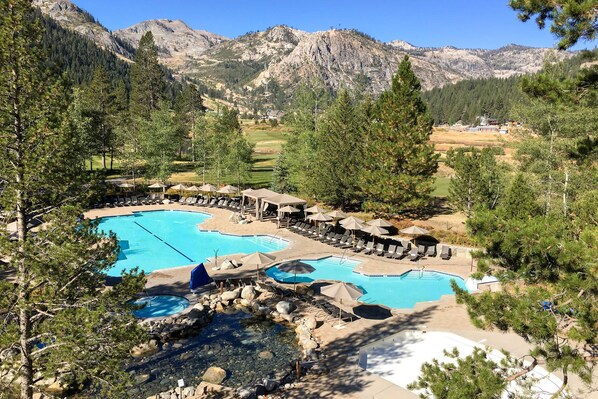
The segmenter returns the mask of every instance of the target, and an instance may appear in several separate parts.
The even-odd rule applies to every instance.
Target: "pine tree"
[[[450,149],[447,153],[446,164],[454,170],[455,174],[451,179],[449,189],[449,200],[455,209],[465,212],[469,216],[475,207],[495,208],[499,199],[503,194],[503,180],[499,166],[495,159],[493,148],[486,148],[479,150],[473,147]]]
[[[381,95],[377,103],[378,120],[372,129],[365,154],[364,186],[367,196],[366,208],[380,214],[392,215],[400,212],[421,210],[429,204],[430,194],[433,188],[433,176],[437,169],[438,154],[434,154],[434,146],[428,143],[432,130],[432,121],[420,96],[420,83],[412,70],[408,56],[405,57],[392,81],[392,88]]]
[[[157,109],[161,100],[163,99],[164,87],[164,74],[158,62],[157,56],[157,52],[152,33],[149,31],[141,37],[135,57],[134,63],[131,68],[131,84],[130,107],[133,116],[149,119],[151,111]]]
[[[70,101],[68,86],[44,69],[43,56],[40,50],[40,31],[30,0],[7,0],[0,2],[0,147],[3,153],[0,159],[0,176],[3,186],[0,196],[0,204],[7,214],[5,220],[16,220],[16,231],[12,238],[5,221],[0,227],[0,255],[5,262],[0,262],[2,273],[12,278],[0,282],[0,307],[4,311],[0,329],[0,350],[5,356],[2,362],[4,371],[19,378],[1,380],[1,392],[11,397],[32,399],[38,378],[69,375],[78,384],[88,380],[95,386],[122,388],[129,376],[120,368],[132,345],[140,339],[140,331],[125,303],[144,286],[143,279],[133,275],[124,275],[123,284],[104,291],[105,273],[117,256],[116,237],[98,234],[96,222],[80,220],[81,209],[78,205],[87,201],[86,194],[89,181],[82,156],[83,139],[66,109]],[[46,222],[32,235],[30,222],[41,215]],[[14,392],[13,383],[18,386],[18,393]],[[112,392],[123,397],[121,392]]]
[[[192,162],[196,163],[196,152],[194,147],[196,141],[195,132],[198,119],[202,116],[205,110],[200,92],[194,85],[188,84],[184,88],[181,94],[177,98],[175,108],[177,114],[177,118],[183,129],[182,140],[188,140],[190,136]]]
[[[94,72],[91,82],[83,90],[82,95],[82,99],[84,110],[84,115],[91,119],[90,144],[94,154],[99,154],[102,158],[103,170],[107,169],[106,161],[107,156],[111,151],[115,144],[115,134],[114,130],[116,107],[116,98],[115,93],[108,75],[103,67],[99,67]]]
[[[336,99],[326,111],[318,128],[317,139],[316,168],[310,181],[312,187],[309,191],[314,193],[317,199],[336,207],[349,208],[360,204],[361,198],[361,191],[359,183],[360,168],[363,155],[363,144],[360,115],[347,92],[342,90]]]

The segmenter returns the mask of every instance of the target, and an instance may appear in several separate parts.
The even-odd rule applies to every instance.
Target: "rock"
[[[219,367],[213,366],[208,368],[202,377],[202,380],[214,384],[220,384],[226,379],[227,375],[226,371]]]
[[[136,358],[144,357],[155,353],[159,350],[158,349],[157,341],[153,340],[150,341],[136,346],[131,350],[131,355]]]
[[[271,360],[273,357],[274,356],[272,352],[267,350],[263,351],[258,354],[258,358],[264,360]]]
[[[135,379],[135,384],[138,385],[142,384],[150,380],[151,377],[150,374],[137,374],[139,375],[135,375],[134,381]]]
[[[179,349],[183,347],[183,345],[179,342],[175,342],[177,343],[172,344],[172,348],[175,349]]]
[[[239,303],[240,306],[247,308],[251,308],[252,302],[250,300],[246,299],[241,299]]]
[[[61,397],[65,396],[66,392],[69,390],[69,386],[65,383],[61,381],[57,380],[55,380],[55,381],[45,388],[44,391],[47,393]]]
[[[224,311],[224,307],[222,303],[221,302],[217,302],[219,303],[216,303],[215,307],[215,311],[219,312],[223,312]]]
[[[193,387],[185,387],[182,392],[182,397],[185,398],[191,397],[195,395],[195,388]]]
[[[197,309],[198,311],[202,312],[206,309],[205,308],[204,304],[200,303],[198,303],[193,306],[193,309]]]
[[[316,341],[310,339],[310,340],[307,341],[302,343],[303,348],[307,350],[312,349],[316,349],[318,346],[317,342],[314,342]]]
[[[288,315],[297,309],[296,305],[293,303],[285,301],[281,301],[277,303],[276,308],[277,312],[281,314],[282,315]]]
[[[236,266],[229,260],[225,260],[220,266],[220,270],[232,270],[236,268]]]
[[[262,382],[263,386],[265,387],[266,391],[270,392],[276,389],[279,385],[279,384],[276,380],[270,379],[263,379]]]
[[[229,291],[224,292],[221,296],[222,301],[232,301],[238,298],[240,293],[238,289],[237,290]]]
[[[253,388],[249,387],[241,387],[243,388],[239,388],[236,392],[237,396],[242,399],[247,399],[253,397],[255,393],[255,391]]]
[[[252,286],[246,286],[242,289],[241,294],[241,298],[248,300],[254,300],[257,296],[257,294],[255,288]]]
[[[197,320],[202,318],[204,316],[204,312],[203,309],[201,310],[194,308],[187,313],[187,318],[193,321],[193,320]]]
[[[281,317],[284,320],[290,323],[293,322],[294,318],[292,315],[288,314],[282,314]]]
[[[303,325],[305,325],[308,329],[313,330],[317,328],[317,322],[316,318],[312,316],[309,316],[303,319]]]
[[[193,356],[194,355],[190,352],[185,352],[180,355],[180,359],[181,361],[185,361],[191,359]]]

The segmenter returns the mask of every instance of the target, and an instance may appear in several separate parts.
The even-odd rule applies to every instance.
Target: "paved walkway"
[[[444,296],[438,301],[417,304],[413,309],[393,309],[390,317],[384,320],[360,319],[347,325],[341,330],[333,326],[334,322],[325,322],[315,330],[315,335],[327,354],[331,372],[326,376],[308,377],[297,384],[297,389],[285,392],[285,397],[300,399],[338,398],[415,399],[416,395],[358,367],[359,348],[405,329],[424,329],[432,331],[449,331],[496,348],[506,349],[516,356],[522,356],[528,353],[529,345],[517,335],[498,332],[490,332],[477,329],[471,323],[464,306],[456,304],[454,296]],[[174,204],[101,209],[88,211],[85,215],[90,218],[128,214],[135,211],[160,210],[179,210],[207,212],[214,216],[200,225],[202,229],[218,230],[230,234],[268,234],[289,240],[290,244],[286,249],[275,253],[276,261],[300,258],[318,258],[331,255],[348,255],[344,251],[302,236],[284,228],[279,229],[275,223],[255,221],[245,225],[235,224],[229,221],[232,211],[222,209],[195,207]],[[399,274],[414,269],[435,270],[467,278],[472,268],[471,258],[466,255],[454,256],[447,262],[438,258],[425,258],[416,262],[405,260],[391,260],[380,257],[350,253],[350,257],[361,260],[358,271],[369,274]],[[148,276],[147,289],[150,293],[172,293],[187,296],[190,271],[195,264],[153,272]],[[247,277],[256,275],[256,267],[243,266],[231,271],[212,271],[213,264],[207,262],[206,269],[213,276]],[[598,392],[588,393],[575,393],[574,398],[598,399]],[[571,376],[570,387],[577,391],[582,385],[577,377]],[[225,259],[240,259],[245,253],[219,258],[219,265]]]

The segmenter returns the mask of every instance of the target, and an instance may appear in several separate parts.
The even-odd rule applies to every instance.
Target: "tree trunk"
[[[567,206],[567,193],[569,177],[568,171],[566,169],[565,174],[565,179],[563,193],[563,207],[564,217],[567,218],[568,209]]]
[[[106,164],[106,152],[104,149],[102,152],[102,158],[103,170],[105,171],[107,169]]]
[[[114,152],[114,148],[112,147],[111,146],[110,153],[110,171],[113,171]]]
[[[28,341],[31,337],[31,321],[28,306],[28,287],[29,279],[27,275],[27,267],[25,259],[25,246],[27,235],[27,220],[26,201],[22,188],[25,176],[22,163],[24,152],[23,143],[24,139],[21,118],[20,89],[17,83],[19,79],[19,70],[13,70],[15,85],[11,88],[14,94],[12,105],[14,118],[13,125],[13,131],[16,143],[14,167],[15,165],[15,200],[18,248],[17,271],[17,280],[19,316],[20,370],[20,399],[31,399],[33,395],[33,365],[31,355],[31,345]]]

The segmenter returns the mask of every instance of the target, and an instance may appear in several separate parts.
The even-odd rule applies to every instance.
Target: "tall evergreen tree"
[[[182,92],[177,98],[175,108],[179,122],[183,128],[183,134],[181,138],[184,141],[190,140],[191,148],[191,154],[192,162],[196,163],[196,152],[194,147],[196,140],[195,133],[198,120],[202,115],[205,110],[200,92],[194,85],[189,84],[184,87]]]
[[[434,174],[437,169],[438,154],[434,154],[434,148],[428,141],[432,131],[432,121],[420,96],[421,85],[413,72],[408,56],[405,56],[393,78],[391,89],[382,94],[377,103],[377,113],[378,119],[372,129],[365,154],[364,179],[364,186],[367,196],[366,208],[380,214],[392,215],[400,212],[420,210],[428,205],[433,186]]]
[[[141,154],[145,161],[146,176],[149,178],[156,178],[163,182],[167,180],[172,173],[173,162],[176,156],[178,147],[177,142],[177,138],[180,133],[180,126],[176,122],[174,113],[164,106],[152,111],[150,115],[150,121],[141,120],[141,137],[140,146]]]
[[[359,119],[360,115],[349,94],[345,91],[341,91],[336,99],[326,111],[318,128],[317,139],[316,166],[311,181],[313,186],[311,190],[315,195],[317,199],[337,207],[347,208],[359,206],[362,199],[359,178],[360,169],[363,153],[362,127]]]
[[[111,153],[115,143],[115,138],[114,125],[116,121],[115,115],[116,111],[116,98],[115,93],[108,75],[103,67],[98,67],[94,72],[91,82],[82,90],[82,100],[84,108],[84,114],[91,119],[90,142],[94,155],[99,154],[102,158],[102,166],[105,171],[107,168],[107,156]]]
[[[0,351],[6,355],[1,363],[15,379],[1,379],[0,392],[23,399],[32,399],[37,381],[68,371],[77,384],[89,379],[95,385],[116,388],[129,377],[120,367],[133,344],[139,337],[139,331],[125,302],[143,286],[143,281],[135,276],[124,276],[123,284],[111,290],[103,290],[104,274],[116,257],[116,237],[98,234],[96,222],[79,220],[81,210],[76,205],[85,200],[88,176],[84,171],[81,147],[82,140],[67,111],[68,87],[45,70],[40,45],[40,31],[30,0],[5,0],[0,3],[0,148],[3,153],[0,159],[0,180],[4,183],[0,195],[0,205],[7,213],[7,220],[15,220],[16,231],[9,231],[6,223],[0,224],[0,252],[2,273],[12,279],[0,281],[0,306],[4,311],[0,329]],[[45,214],[45,223],[32,235],[30,221]],[[18,385],[18,393],[14,393],[12,383]]]
[[[481,206],[493,210],[503,193],[503,179],[500,168],[496,161],[493,148],[486,148],[479,150],[473,147],[450,149],[447,153],[446,164],[454,170],[455,174],[451,179],[449,189],[449,199],[453,207],[458,210],[463,211],[469,216],[475,207]]]
[[[133,116],[149,119],[151,111],[157,109],[161,100],[163,99],[164,87],[164,74],[158,62],[157,52],[152,33],[149,31],[141,37],[135,57],[134,63],[131,68],[131,84],[130,107]]]

